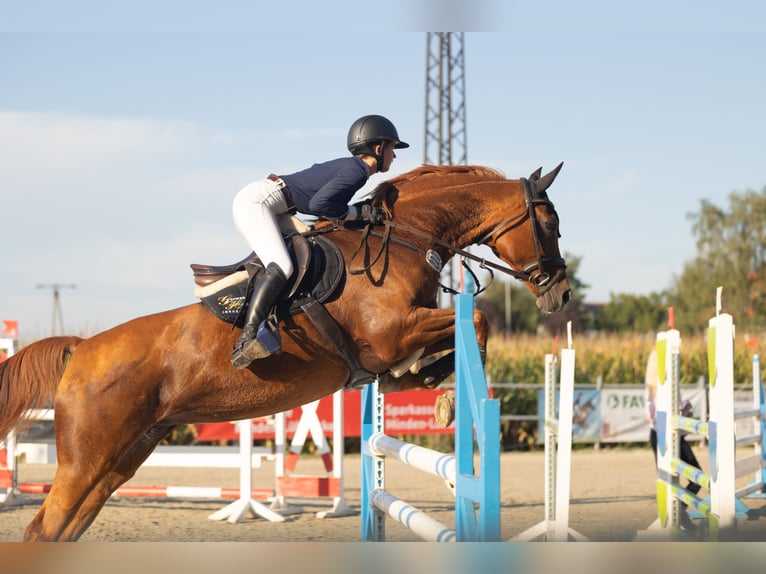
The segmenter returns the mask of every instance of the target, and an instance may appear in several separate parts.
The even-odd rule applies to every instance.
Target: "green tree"
[[[716,278],[711,276],[708,264],[703,258],[698,257],[684,265],[681,275],[675,281],[669,297],[670,303],[674,308],[675,314],[676,327],[683,332],[699,332],[707,326],[708,319],[713,316],[715,309],[715,290],[717,286],[722,284]]]
[[[597,319],[596,327],[601,330],[612,332],[635,332],[640,333],[655,332],[667,325],[667,294],[655,293],[648,295],[634,295],[622,293],[618,294],[611,294],[609,303],[603,307]]]
[[[566,324],[571,321],[574,332],[583,332],[587,327],[585,320],[584,302],[587,290],[590,286],[582,281],[579,276],[579,269],[583,257],[564,252],[564,257],[567,264],[567,275],[572,292],[572,299],[569,305],[561,312],[544,316],[543,323],[547,332],[551,335],[566,335]]]
[[[749,189],[743,192],[732,192],[728,197],[728,206],[724,208],[717,206],[706,200],[700,201],[700,211],[688,215],[693,224],[692,231],[696,237],[697,257],[685,265],[681,275],[675,280],[670,299],[676,311],[677,327],[696,331],[705,327],[708,318],[715,312],[715,292],[718,285],[723,287],[723,310],[734,314],[737,324],[745,328],[762,328],[766,323],[766,208],[766,187],[759,193]]]
[[[564,257],[567,263],[567,275],[572,292],[572,301],[564,311],[550,315],[543,315],[537,307],[534,295],[523,285],[516,280],[494,281],[477,299],[476,304],[487,316],[493,330],[507,333],[509,320],[511,333],[536,333],[541,325],[550,333],[556,335],[565,332],[567,321],[572,321],[573,331],[578,332],[584,330],[583,313],[585,294],[588,286],[580,280],[577,274],[582,258],[565,252]],[[510,300],[510,318],[507,314],[507,304]]]
[[[491,327],[496,331],[507,332],[510,319],[510,331],[516,333],[524,332],[536,333],[542,324],[550,334],[560,334],[565,332],[566,324],[571,319],[575,333],[584,329],[583,316],[583,309],[586,289],[590,286],[583,283],[578,276],[578,271],[582,258],[565,252],[564,257],[567,263],[567,275],[572,292],[572,301],[564,311],[555,314],[544,316],[536,306],[535,298],[524,285],[517,281],[510,279],[506,281],[496,280],[477,299],[477,306],[483,310],[488,317]],[[510,318],[507,313],[507,304],[510,300]]]
[[[519,332],[535,333],[540,320],[540,312],[535,303],[535,298],[522,283],[513,279],[495,280],[479,297],[476,305],[486,313],[491,326],[496,331],[521,333]],[[507,303],[510,303],[510,315],[509,317]]]

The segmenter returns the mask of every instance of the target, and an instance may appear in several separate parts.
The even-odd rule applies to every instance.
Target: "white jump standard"
[[[574,392],[575,352],[572,348],[571,321],[567,323],[568,348],[561,350],[561,381],[560,386],[558,416],[556,406],[556,355],[546,353],[545,360],[545,496],[545,520],[512,538],[511,541],[527,541],[539,538],[549,541],[588,540],[583,535],[568,526],[571,476],[572,428]]]
[[[705,421],[679,415],[680,381],[680,357],[681,339],[679,331],[674,328],[657,335],[658,364],[660,368],[657,392],[657,502],[659,518],[649,529],[638,533],[641,538],[649,538],[659,532],[672,537],[683,537],[682,518],[686,506],[707,519],[710,537],[714,539],[734,537],[737,524],[737,497],[736,485],[737,471],[734,398],[734,326],[732,316],[721,312],[721,290],[719,287],[716,302],[716,316],[710,319],[708,329],[709,407],[709,419]],[[682,432],[700,433],[708,439],[709,457],[709,472],[683,462],[680,457],[680,436]],[[681,487],[680,482],[682,476],[709,491],[709,497],[704,499]]]

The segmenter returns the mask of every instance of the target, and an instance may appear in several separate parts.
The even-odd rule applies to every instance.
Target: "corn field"
[[[609,384],[643,384],[648,356],[655,344],[655,338],[636,334],[577,336],[572,344],[576,352],[575,381],[579,384],[595,384],[598,378]],[[554,340],[530,335],[521,335],[510,337],[492,337],[488,343],[486,370],[487,377],[493,382],[542,383],[544,379],[544,357],[546,353],[558,353],[563,344],[560,340],[554,350]],[[681,356],[681,384],[696,383],[700,375],[707,377],[707,340],[704,334],[686,337],[682,335]],[[754,351],[745,345],[744,340],[735,340],[735,381],[739,384],[747,384],[752,378],[751,362]]]
[[[600,379],[603,384],[643,384],[648,357],[655,344],[654,336],[634,334],[577,335],[572,344],[576,352],[575,371],[575,383],[593,385]],[[493,337],[489,339],[485,372],[490,383],[543,383],[545,374],[544,356],[548,353],[559,354],[562,344],[566,346],[566,341],[558,341],[554,349],[554,339],[528,335],[518,335],[510,337]],[[707,351],[707,340],[704,334],[682,337],[681,352],[681,384],[696,384],[700,376],[708,380]],[[493,395],[500,400],[502,415],[531,415],[537,413],[537,392],[531,389],[496,388]],[[531,448],[537,439],[537,424],[529,421],[504,421],[502,445],[507,448]],[[746,385],[752,382],[752,357],[755,352],[739,339],[735,341],[734,377],[736,385]]]

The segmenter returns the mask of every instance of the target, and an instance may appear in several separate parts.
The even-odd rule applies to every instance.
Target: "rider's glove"
[[[385,220],[385,214],[383,210],[373,206],[368,203],[364,203],[359,208],[359,218],[364,221],[376,225],[382,224]]]

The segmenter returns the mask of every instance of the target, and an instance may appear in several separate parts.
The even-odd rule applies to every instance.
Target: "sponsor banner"
[[[384,422],[387,435],[454,434],[454,426],[445,429],[437,426],[434,419],[434,406],[436,398],[446,392],[442,390],[413,390],[384,394]],[[344,437],[361,437],[361,391],[347,391],[343,393],[344,402]],[[203,442],[229,440],[233,441],[238,439],[238,428],[236,422],[202,423],[195,425],[197,433],[197,440]],[[317,408],[317,414],[325,436],[331,436],[334,428],[333,413],[333,396],[328,396],[321,399]],[[269,418],[253,419],[253,439],[274,439],[274,428]],[[293,436],[301,416],[302,408],[295,408],[285,412],[286,432],[289,438]]]
[[[602,394],[602,402],[601,438],[603,442],[648,442],[650,426],[646,419],[644,389],[603,389]]]
[[[599,400],[600,392],[595,389],[575,389],[573,394],[572,437],[574,441],[589,442],[597,440],[600,426],[601,416],[599,408]]]
[[[610,389],[602,391],[601,416],[601,440],[605,442],[649,442],[649,423],[646,419],[644,389]]]
[[[759,427],[760,423],[759,419],[755,417],[744,417],[735,420],[735,435],[738,437],[752,436],[757,434],[761,431]],[[734,408],[735,412],[744,411],[751,411],[755,409],[759,409],[759,405],[754,405],[753,395],[753,391],[734,391]]]
[[[650,425],[645,416],[645,397],[643,388],[618,388],[586,389],[575,388],[573,410],[573,441],[583,443],[603,442],[608,443],[648,442],[649,438]],[[705,389],[697,387],[681,387],[681,403],[688,400],[691,404],[694,418],[707,418]],[[539,429],[544,428],[544,390],[540,389],[537,396]],[[747,397],[752,397],[752,393],[744,393],[742,398],[735,405],[735,409],[752,408],[747,406]],[[544,443],[544,432],[538,434],[538,444]],[[697,435],[689,435],[689,440],[698,440],[703,437]]]
[[[601,391],[595,389],[583,389],[575,388],[573,397],[572,434],[572,440],[576,442],[598,442],[600,437],[600,413]],[[538,444],[544,443],[545,435],[544,430],[545,408],[545,394],[544,389],[539,389],[537,395],[538,430]],[[556,390],[556,417],[558,417],[559,391]]]
[[[650,423],[646,420],[645,403],[645,389],[616,389],[603,389],[602,394],[602,403],[601,408],[602,418],[601,441],[606,443],[629,442],[649,442]],[[705,389],[697,387],[681,387],[681,404],[688,400],[692,407],[692,417],[707,419]],[[704,437],[689,434],[688,440],[700,440]]]

